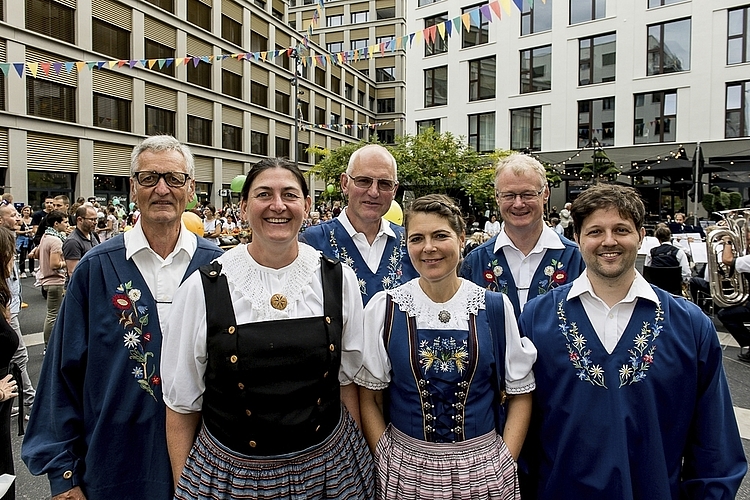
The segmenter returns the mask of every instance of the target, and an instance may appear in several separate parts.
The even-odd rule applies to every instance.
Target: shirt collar
[[[347,215],[347,208],[344,208],[340,214],[337,218],[351,238],[352,237],[359,232],[353,227],[353,226]],[[381,223],[380,228],[376,237],[377,238],[384,234],[389,237],[396,237],[395,233],[391,227],[390,223],[385,219],[381,217]]]
[[[636,269],[636,276],[627,294],[620,302],[630,302],[634,301],[638,298],[642,298],[658,304],[659,300],[655,292],[651,286]],[[594,292],[587,274],[587,270],[584,270],[580,276],[574,280],[566,298],[568,301],[574,298],[587,293],[596,298],[601,300]]]
[[[140,218],[132,229],[124,233],[124,242],[126,250],[126,259],[131,259],[133,255],[142,251],[151,249],[143,231]],[[185,225],[181,221],[181,227],[177,242],[174,249],[170,255],[174,256],[181,251],[185,251],[191,260],[197,248],[197,237],[187,229]]]
[[[545,249],[564,249],[565,246],[557,233],[550,227],[544,224],[543,230],[537,241],[535,246],[529,254],[537,253]],[[503,222],[500,233],[498,233],[494,248],[495,253],[503,247],[508,246],[518,250],[508,236],[505,230],[505,224]]]

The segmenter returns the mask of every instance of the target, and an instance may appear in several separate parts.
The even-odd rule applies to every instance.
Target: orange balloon
[[[196,214],[192,212],[184,212],[182,215],[182,220],[187,229],[195,234],[200,237],[203,237],[204,233],[204,227],[202,219]]]

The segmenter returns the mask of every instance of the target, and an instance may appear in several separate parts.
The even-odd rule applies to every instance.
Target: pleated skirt
[[[301,451],[288,454],[268,457],[252,457],[234,452],[217,441],[203,426],[190,453],[176,489],[175,498],[181,500],[198,499],[334,499],[367,500],[375,498],[374,462],[362,434],[349,413],[343,409],[341,421],[328,438],[322,443]]]
[[[512,500],[520,498],[516,464],[502,438],[493,431],[488,434],[457,443],[431,443],[412,438],[390,425],[378,443],[376,451],[376,466],[378,479],[377,498],[390,500],[415,499],[473,499]]]

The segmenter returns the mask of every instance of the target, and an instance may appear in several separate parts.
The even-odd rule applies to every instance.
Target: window
[[[174,77],[174,58],[175,50],[172,48],[149,39],[145,39],[145,59],[171,59],[171,61],[159,61],[150,68],[152,70],[170,76]]]
[[[727,64],[733,64],[746,62],[750,62],[750,6],[746,6],[728,11],[728,30],[727,53]]]
[[[425,56],[447,52],[448,48],[448,36],[442,39],[436,29],[436,35],[433,40],[429,42],[425,41],[424,43],[425,51]],[[444,13],[433,17],[425,18],[424,23],[425,28],[437,25],[448,20],[447,13]]]
[[[276,59],[276,64],[288,70],[290,70],[291,65],[290,58],[289,54],[287,52],[287,48],[276,44],[276,50],[282,52]]]
[[[187,117],[188,125],[188,142],[211,146],[212,144],[211,138],[212,134],[211,128],[212,124],[211,120],[188,115]]]
[[[305,121],[309,121],[309,103],[304,101],[299,101],[298,104],[298,115],[300,119]]]
[[[424,70],[424,106],[429,107],[447,104],[447,80],[448,66],[440,66],[442,67],[432,68]]]
[[[344,96],[347,100],[352,101],[353,99],[353,86],[349,84],[345,84],[345,92]]]
[[[353,50],[357,50],[362,49],[367,47],[368,40],[366,39],[354,39],[356,40],[351,40],[351,49]]]
[[[614,146],[615,100],[614,96],[600,99],[581,101],[578,102],[578,148],[589,146],[595,138],[601,146]]]
[[[673,142],[676,138],[676,120],[677,90],[669,90],[635,95],[634,132],[634,144]]]
[[[175,136],[175,112],[172,111],[150,106],[146,106],[146,135],[158,135],[165,134]]]
[[[492,98],[495,98],[496,65],[496,59],[494,55],[491,57],[469,61],[469,100],[473,101]]]
[[[309,163],[309,155],[307,151],[309,144],[298,142],[297,147],[297,161],[304,163]]]
[[[268,50],[268,40],[261,35],[251,30],[251,52],[260,52]]]
[[[256,155],[267,156],[268,154],[268,135],[264,133],[253,131],[251,131],[251,153]]]
[[[376,17],[378,20],[396,18],[395,11],[395,7],[385,7],[383,8],[378,8],[376,11]]]
[[[319,124],[318,125],[327,123],[326,122],[326,112],[325,108],[315,107],[315,114],[314,118],[315,120],[315,124]]]
[[[379,142],[385,144],[395,144],[395,129],[382,129],[378,128],[376,133]]]
[[[648,47],[647,60],[647,75],[655,75],[690,70],[690,65],[691,19],[682,20],[648,26],[647,43]]]
[[[222,69],[222,93],[240,99],[242,98],[242,76],[225,69]]]
[[[201,60],[196,65],[194,60],[187,63],[187,81],[205,88],[211,88],[211,64]]]
[[[95,126],[115,130],[129,132],[131,128],[130,121],[130,101],[122,99],[94,93],[93,96],[93,117]]]
[[[280,21],[282,21],[284,20],[284,16],[283,12],[280,11],[275,8],[272,8],[272,12],[271,13],[273,17]]]
[[[547,90],[551,90],[551,45],[529,49],[521,51],[521,93],[526,93]]]
[[[344,131],[347,135],[352,136],[353,136],[353,120],[347,118],[346,120],[345,118],[345,124]]]
[[[391,113],[395,112],[395,98],[384,98],[382,99],[377,99],[377,113]]]
[[[231,18],[225,15],[222,15],[222,38],[236,45],[242,45],[242,25],[238,22]]]
[[[351,15],[351,22],[352,24],[363,23],[368,22],[369,18],[369,11],[361,11],[359,12],[352,12]]]
[[[416,121],[417,131],[418,134],[432,127],[436,132],[440,132],[440,119],[430,119],[428,120]]]
[[[396,67],[385,67],[383,68],[376,68],[376,82],[390,82],[396,80]]]
[[[337,15],[326,16],[326,26],[329,27],[342,26],[344,17],[342,13]]]
[[[685,0],[648,0],[648,8],[652,8],[666,5],[684,1]]]
[[[476,10],[480,20],[480,25],[479,27],[472,25],[471,27],[471,31],[466,31],[466,27],[462,22],[462,47],[466,48],[488,43],[489,23],[489,19],[487,19],[477,9],[486,4],[485,3],[467,7],[462,9],[462,13],[467,13]]]
[[[331,113],[331,123],[332,125],[336,125],[340,124],[340,115],[335,113]]]
[[[32,31],[71,43],[75,43],[75,10],[59,3],[53,0],[26,0],[25,4],[26,28]]]
[[[468,142],[470,147],[479,152],[492,152],[495,148],[495,112],[486,113],[471,115],[468,116],[469,124],[469,129]]]
[[[264,107],[268,107],[267,94],[267,87],[259,83],[252,81],[251,84],[251,103]]]
[[[378,45],[383,44],[387,44],[396,39],[393,35],[388,35],[386,36],[380,36],[376,37],[376,44]]]
[[[523,0],[523,7],[521,11],[521,35],[526,35],[551,30],[552,6],[552,2],[543,3],[531,0]]]
[[[340,95],[341,80],[337,77],[332,75],[330,79],[331,82],[330,89],[333,92]]]
[[[327,51],[330,53],[334,53],[343,52],[344,50],[343,45],[343,41],[338,41],[340,42],[333,42],[327,43],[326,48],[327,46]]]
[[[750,81],[730,83],[726,85],[726,111],[725,134],[725,138],[746,137],[750,136]]]
[[[289,115],[290,113],[290,95],[277,91],[275,93],[275,109],[277,112]]]
[[[222,148],[230,150],[242,151],[242,128],[226,124],[222,124]]]
[[[325,87],[326,83],[326,79],[325,70],[324,70],[320,68],[315,68],[315,83],[321,87]]]
[[[278,158],[289,158],[290,148],[290,140],[285,138],[277,137],[275,139],[275,156]]]
[[[418,6],[422,6],[431,4],[436,2],[440,0],[418,0]]]
[[[92,44],[97,52],[110,56],[116,59],[130,60],[130,32],[95,18],[92,18]]]
[[[570,0],[570,23],[571,25],[606,17],[606,0]]]
[[[616,47],[616,35],[613,33],[579,40],[579,85],[585,85],[598,83],[615,81]]]
[[[47,118],[71,122],[76,122],[76,88],[39,79],[30,78],[26,78],[27,85],[28,115]]]
[[[187,21],[206,30],[211,30],[211,7],[199,0],[187,0]]]
[[[511,149],[519,151],[528,150],[541,150],[541,130],[542,108],[538,106],[534,107],[511,110]]]
[[[365,98],[366,96],[365,92],[359,91],[358,90],[357,99],[357,104],[360,106],[364,107],[365,105]]]
[[[165,10],[171,13],[174,13],[174,0],[145,0],[149,3]]]
[[[0,70],[0,110],[5,111],[7,110],[6,105],[6,95],[5,76]]]

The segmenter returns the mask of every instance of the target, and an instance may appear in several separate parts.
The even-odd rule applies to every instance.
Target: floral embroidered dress
[[[416,271],[412,265],[406,249],[406,242],[404,229],[400,226],[389,223],[396,237],[389,237],[377,272],[373,272],[362,258],[355,244],[345,228],[339,220],[335,219],[307,228],[301,238],[308,244],[319,250],[324,254],[335,258],[352,268],[357,276],[364,306],[378,291],[393,289],[417,276]]]
[[[88,251],[79,263],[68,287],[43,365],[34,408],[22,449],[22,457],[33,474],[48,474],[52,496],[81,485],[88,500],[171,499],[174,493],[165,436],[165,406],[163,402],[159,368],[162,334],[155,301],[136,264],[127,259],[123,236],[118,236]],[[197,237],[197,247],[184,277],[221,254],[221,249]]]
[[[529,466],[534,491],[524,492],[524,498],[614,498],[623,499],[732,498],[747,468],[722,365],[721,349],[712,322],[692,303],[654,288],[642,283],[648,293],[636,293],[633,313],[614,349],[609,354],[593,327],[580,296],[570,294],[575,281],[528,303],[519,320],[520,331],[531,339],[539,351],[535,372],[534,412],[521,462]]]

